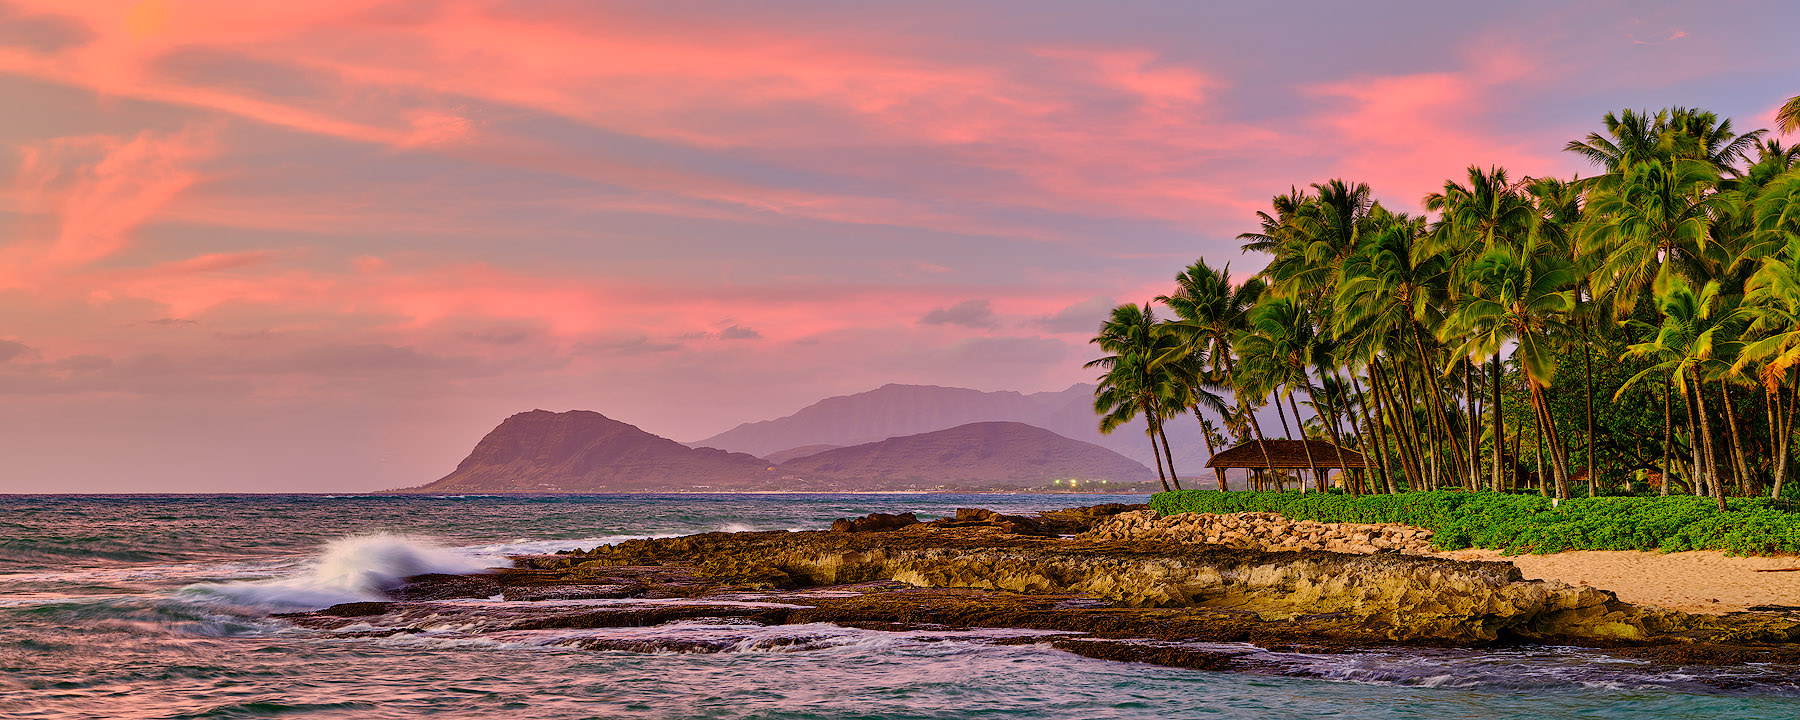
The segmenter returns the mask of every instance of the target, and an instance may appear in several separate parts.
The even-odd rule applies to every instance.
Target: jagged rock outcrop
[[[1219,544],[1237,548],[1269,550],[1318,550],[1349,553],[1398,552],[1417,555],[1431,554],[1431,531],[1403,525],[1383,524],[1327,523],[1290,519],[1275,513],[1248,513],[1226,514],[1185,513],[1164,517],[1150,509],[1114,515],[1098,523],[1080,538],[1095,541],[1145,540]]]

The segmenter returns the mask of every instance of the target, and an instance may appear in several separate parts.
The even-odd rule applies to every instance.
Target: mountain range
[[[731,491],[758,490],[818,491],[1047,489],[1101,486],[1097,489],[1143,488],[1155,478],[1144,465],[1094,444],[1073,440],[1044,429],[1014,422],[981,422],[821,451],[779,463],[745,454],[704,447],[692,448],[591,411],[552,412],[536,410],[511,416],[484,437],[454,471],[433,483],[396,492],[414,493]]]
[[[812,481],[832,479],[842,483],[876,483],[887,489],[943,487],[1042,488],[1052,481],[1077,479],[1083,483],[1100,482],[1111,484],[1154,482],[1154,474],[1142,464],[1099,446],[1069,439],[1045,429],[1017,422],[975,422],[937,431],[896,437],[865,444],[827,450],[788,461],[776,468],[784,476]]]
[[[801,457],[815,445],[821,450],[946,429],[967,423],[998,421],[1019,422],[1045,429],[1071,439],[1099,445],[1153,468],[1155,461],[1140,420],[1106,435],[1099,432],[1093,405],[1094,385],[1080,383],[1061,391],[1024,394],[1010,391],[988,392],[962,388],[918,385],[889,384],[866,392],[826,398],[782,418],[746,423],[714,436],[686,444],[693,447],[709,447],[785,461]],[[1178,469],[1184,477],[1199,474],[1208,456],[1195,419],[1185,416],[1169,420],[1166,429]]]

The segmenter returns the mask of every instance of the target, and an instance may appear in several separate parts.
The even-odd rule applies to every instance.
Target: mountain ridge
[[[741,424],[729,430],[688,444],[692,447],[711,447],[763,457],[815,445],[849,446],[944,429],[974,422],[1005,421],[1024,423],[1049,430],[1070,439],[1095,444],[1151,467],[1155,462],[1141,421],[1121,427],[1111,434],[1101,434],[1092,408],[1094,385],[1079,382],[1063,390],[1028,393],[1013,391],[985,391],[945,386],[890,383],[868,391],[824,398],[787,416]],[[1180,473],[1185,477],[1200,475],[1207,453],[1196,422],[1174,418],[1165,425]]]
[[[903,436],[853,446],[826,450],[781,464],[777,470],[788,477],[855,479],[862,482],[908,483],[933,487],[972,485],[1042,488],[1057,480],[1084,483],[1127,484],[1154,481],[1154,474],[1144,465],[1106,448],[1066,437],[1046,429],[1018,422],[991,421],[965,424],[942,430]],[[919,472],[918,467],[930,467],[929,475]]]
[[[822,448],[780,464],[746,454],[705,447],[693,448],[592,411],[578,410],[559,413],[536,410],[511,415],[483,437],[453,471],[438,480],[389,493],[501,493],[739,491],[1052,490],[1052,480],[1062,480],[1072,490],[1079,479],[1087,488],[1102,480],[1119,490],[1154,478],[1146,466],[1102,447],[1061,436],[1051,430],[1014,422],[982,422],[844,447]]]
[[[768,462],[750,455],[711,448],[691,448],[592,411],[579,410],[557,413],[539,409],[511,415],[481,439],[450,474],[426,485],[402,489],[395,492],[631,492],[667,489],[685,479],[699,477],[734,488],[753,490],[776,478]]]

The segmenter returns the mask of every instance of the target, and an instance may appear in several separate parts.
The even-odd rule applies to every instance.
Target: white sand
[[[1623,601],[1695,613],[1722,613],[1745,610],[1758,605],[1800,606],[1800,572],[1755,572],[1764,569],[1800,568],[1800,557],[1730,557],[1719,551],[1694,551],[1669,554],[1632,551],[1575,551],[1544,555],[1503,556],[1495,550],[1470,549],[1439,554],[1448,558],[1513,562],[1527,579],[1557,580],[1573,585],[1586,585],[1612,591]]]

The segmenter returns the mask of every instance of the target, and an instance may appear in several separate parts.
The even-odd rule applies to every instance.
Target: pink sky
[[[1790,3],[1749,4],[1727,13],[1688,3],[1581,2],[1494,6],[1322,2],[1259,7],[1174,3],[658,3],[315,0],[306,3],[0,0],[0,458],[0,492],[358,491],[417,484],[442,476],[499,419],[524,409],[591,409],[683,441],[893,381],[1038,392],[1089,380],[1087,338],[1112,302],[1145,300],[1195,257],[1253,271],[1234,241],[1274,193],[1337,176],[1370,183],[1384,203],[1407,208],[1471,163],[1506,165],[1516,176],[1586,171],[1558,149],[1622,107],[1702,106],[1757,128],[1800,86],[1800,52],[1787,36],[1800,14]]]

